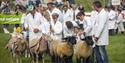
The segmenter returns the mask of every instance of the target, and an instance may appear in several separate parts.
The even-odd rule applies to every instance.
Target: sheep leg
[[[79,58],[76,59],[77,63],[81,63],[81,59],[80,58],[78,59]]]
[[[72,56],[71,56],[66,59],[66,63],[73,63],[72,60]]]
[[[94,54],[94,50],[93,49],[92,53],[88,59],[89,62],[87,63],[94,63],[94,56],[95,58]]]
[[[36,62],[36,57],[35,53],[31,53],[31,57],[32,61],[31,59],[32,63],[34,63]]]
[[[36,55],[36,63],[38,63],[39,59],[39,57],[37,53]]]
[[[52,55],[51,57],[51,61],[52,63],[56,63],[56,60],[55,55]]]
[[[58,58],[57,56],[58,62],[56,63],[64,63],[64,59],[58,56]]]
[[[57,56],[56,59],[57,59],[57,63],[61,63],[61,58]]]
[[[82,58],[82,63],[86,63],[86,59],[84,58]]]
[[[60,58],[60,63],[65,63],[63,58]]]
[[[87,59],[86,57],[86,63],[94,63],[93,59],[90,55]]]
[[[83,62],[84,63],[91,63],[89,59],[90,58],[82,58]]]
[[[42,62],[45,63],[44,58],[44,53],[42,56]]]
[[[54,61],[55,59],[55,63],[60,63],[58,55],[57,57],[56,55]]]

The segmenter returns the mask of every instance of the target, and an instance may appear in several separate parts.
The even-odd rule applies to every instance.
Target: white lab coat
[[[96,41],[96,45],[100,45],[98,46],[103,45],[108,45],[109,44],[109,40],[108,29],[108,12],[106,12],[103,8],[98,14],[96,20],[96,22],[94,26],[95,31],[94,32],[94,36],[99,38],[97,42]]]
[[[63,22],[69,21],[73,21],[73,14],[71,10],[69,8],[65,13],[64,9],[62,13],[63,15]]]
[[[122,10],[121,14],[122,12],[124,16],[123,21],[124,23],[125,21],[125,10]]]
[[[109,29],[116,29],[117,27],[116,23],[117,19],[117,13],[113,10],[110,11],[108,16],[110,20],[108,20],[109,24]]]
[[[50,35],[50,21],[46,21],[48,20],[46,18],[42,18],[44,19],[42,25],[42,33],[49,35]]]
[[[54,31],[55,32],[51,33],[51,37],[52,36],[56,39],[61,41],[62,37],[62,23],[59,21],[58,20],[55,24],[54,21],[51,21],[51,27]]]
[[[78,19],[76,18],[77,14],[80,12],[77,8],[75,11],[72,9],[71,9],[73,20],[74,21],[78,21]],[[74,16],[74,14],[75,14],[75,15]]]
[[[119,14],[118,15],[117,21],[118,29],[119,32],[124,31],[123,18],[123,14],[121,13]]]
[[[92,31],[89,33],[92,35],[94,35],[94,31],[97,31],[93,29],[95,28],[93,28],[95,24],[95,20],[96,22],[98,12],[94,10],[91,12],[90,20],[92,28]]]
[[[29,30],[29,39],[30,41],[34,39],[39,39],[42,35],[42,19],[43,21],[41,14],[37,12],[36,12],[34,16],[34,19],[30,12],[27,16],[27,22]],[[34,33],[34,29],[36,28],[40,30],[38,33]]]
[[[83,21],[79,21],[78,20],[79,24],[83,24],[84,32],[85,32],[85,36],[92,36],[91,32],[92,30],[92,26],[90,20],[91,19],[85,16],[84,20]]]

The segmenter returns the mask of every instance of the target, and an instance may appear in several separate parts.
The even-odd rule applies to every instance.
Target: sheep
[[[88,58],[92,55],[92,51],[93,51],[91,46],[87,45],[87,43],[85,41],[79,40],[75,46],[74,47],[74,56],[76,57],[77,63],[81,63],[81,60],[82,58],[84,63],[85,63]]]
[[[10,39],[8,44],[7,44],[5,48],[6,48],[10,51],[12,52],[12,56],[16,59],[16,63],[21,63],[21,59],[19,58],[25,50],[26,48],[26,41],[21,33],[15,33],[17,32],[9,34],[11,35],[11,39]]]
[[[30,48],[30,52],[33,60],[32,61],[33,63],[37,62],[35,63],[38,63],[39,55],[42,55],[42,56],[43,58],[43,55],[44,53],[48,51],[48,46],[47,42],[48,40],[48,36],[44,34],[42,34],[42,37],[38,40],[39,39],[34,39],[30,42],[35,43],[37,43],[35,45],[28,47]],[[44,63],[44,59],[42,58],[43,61],[43,63]]]
[[[51,46],[50,47],[50,51],[52,58],[52,62],[55,63],[62,63],[60,62],[64,63],[65,60],[65,63],[72,63],[73,50],[73,46],[70,42],[66,41],[52,40],[50,44]]]

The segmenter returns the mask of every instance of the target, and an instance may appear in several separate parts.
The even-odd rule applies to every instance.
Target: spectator
[[[125,29],[124,31],[123,20],[124,16],[122,12],[121,14],[122,9],[118,9],[118,18],[117,18],[118,30],[121,34],[124,34]]]
[[[109,20],[108,18],[109,26],[109,34],[112,35],[116,34],[116,30],[117,28],[116,23],[117,19],[115,18],[117,18],[117,14],[116,11],[115,11],[113,6],[112,6],[108,8],[109,16],[108,14]]]

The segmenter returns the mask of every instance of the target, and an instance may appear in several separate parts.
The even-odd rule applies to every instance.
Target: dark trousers
[[[125,22],[123,22],[124,27],[125,29]]]
[[[115,35],[116,34],[116,30],[114,29],[110,29],[109,31],[109,35]]]
[[[95,54],[96,58],[96,63],[109,63],[108,57],[107,54],[105,47],[106,46],[98,46],[96,45],[94,49]]]

